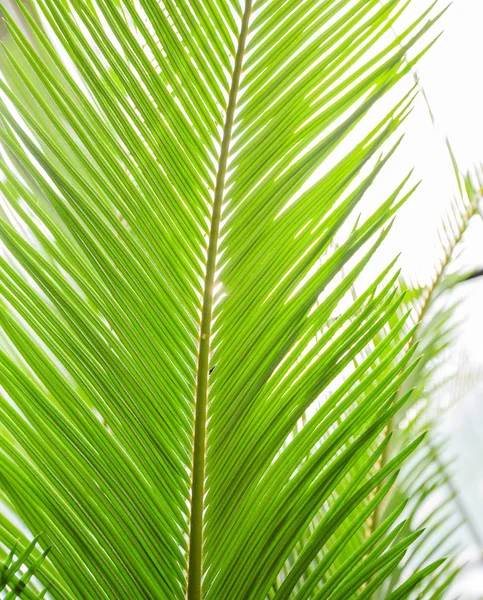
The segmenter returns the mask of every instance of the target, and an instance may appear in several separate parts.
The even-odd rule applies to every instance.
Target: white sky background
[[[422,284],[429,283],[435,260],[436,233],[440,220],[457,188],[454,174],[445,142],[446,136],[450,142],[461,170],[466,171],[483,162],[483,0],[455,0],[436,28],[443,30],[443,34],[436,44],[418,65],[417,72],[435,118],[436,126],[432,124],[426,104],[421,95],[417,98],[413,112],[405,125],[406,135],[398,160],[415,167],[414,179],[422,181],[419,189],[400,212],[391,241],[395,253],[402,251],[401,264],[405,274],[416,277]],[[464,334],[470,337],[467,341],[483,363],[482,340],[483,334],[483,284],[466,284],[469,297],[479,297],[471,306],[472,328]],[[464,241],[462,263],[469,266],[483,267],[483,225],[477,217]],[[391,165],[387,170],[396,169],[400,172],[400,165]],[[412,10],[416,13],[418,9],[416,0]]]

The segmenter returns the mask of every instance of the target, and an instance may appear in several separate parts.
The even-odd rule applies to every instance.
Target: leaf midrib
[[[237,100],[252,7],[252,0],[246,0],[241,26],[228,101],[216,178],[207,255],[207,259],[202,304],[195,399],[195,411],[192,476],[188,571],[187,600],[202,600],[202,586],[203,528],[206,439],[210,346],[215,278],[221,218],[225,189],[225,183]]]

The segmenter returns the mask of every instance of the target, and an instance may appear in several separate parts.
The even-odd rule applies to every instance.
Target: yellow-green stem
[[[211,329],[215,277],[225,183],[232,132],[239,88],[252,4],[252,0],[247,0],[243,15],[229,96],[215,187],[209,239],[200,331],[196,392],[191,502],[191,513],[189,550],[187,600],[200,600],[202,596],[203,556],[203,525],[205,482],[206,440]]]

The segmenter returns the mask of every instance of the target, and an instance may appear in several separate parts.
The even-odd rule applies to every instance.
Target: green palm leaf
[[[4,594],[2,597],[8,600],[14,600],[17,598],[44,598],[47,591],[45,587],[40,593],[30,582],[32,577],[34,576],[48,553],[48,550],[34,559],[34,550],[37,544],[38,538],[34,538],[23,551],[18,551],[16,542],[12,548],[6,555],[0,570],[0,591]],[[30,566],[26,565],[30,562]]]
[[[378,123],[367,114],[386,93],[402,83],[411,65],[406,52],[423,53],[420,41],[432,23],[429,9],[392,42],[385,37],[406,6],[398,0],[262,1],[254,2],[111,0],[34,1],[39,20],[24,10],[34,41],[32,45],[10,17],[6,20],[15,45],[3,49],[1,188],[6,201],[6,217],[0,223],[4,254],[1,278],[3,333],[1,423],[1,487],[4,504],[53,549],[37,575],[59,599],[182,598],[197,599],[368,598],[387,578],[420,533],[396,540],[402,504],[365,540],[368,519],[393,485],[397,471],[423,438],[417,437],[381,468],[375,468],[389,441],[384,431],[409,398],[396,393],[411,370],[411,353],[399,358],[408,338],[399,341],[405,317],[380,341],[401,305],[391,265],[350,303],[351,290],[386,235],[392,218],[409,193],[407,177],[364,219],[357,218],[358,206],[399,143],[392,137],[410,109],[413,92],[402,88],[397,102]],[[439,561],[416,572],[390,596],[403,599],[439,566]],[[15,535],[25,547],[26,536],[6,518],[4,540]]]

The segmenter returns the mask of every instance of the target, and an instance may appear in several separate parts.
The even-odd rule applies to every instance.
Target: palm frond
[[[437,16],[431,5],[392,42],[385,36],[407,6],[399,0],[259,1],[178,0],[34,0],[39,20],[24,10],[33,44],[9,16],[6,21],[16,47],[4,47],[0,85],[2,190],[7,218],[0,221],[3,248],[1,283],[3,325],[0,480],[4,504],[35,534],[53,548],[37,576],[59,600],[184,598],[197,599],[369,598],[389,577],[421,532],[396,539],[402,528],[396,525],[404,501],[364,540],[365,523],[393,485],[400,467],[423,441],[416,437],[378,469],[389,440],[383,434],[409,398],[396,395],[413,368],[411,352],[399,357],[413,332],[399,337],[408,317],[395,318],[404,299],[396,292],[393,263],[350,303],[351,289],[382,242],[398,209],[412,191],[406,176],[365,218],[357,218],[358,206],[399,144],[395,135],[411,107],[414,91],[403,82],[412,65],[405,57],[412,48],[417,59],[430,45],[422,41]],[[439,561],[418,569],[389,598],[406,598],[441,566]],[[375,122],[372,110],[391,89],[399,100]],[[6,519],[5,531],[25,545],[27,536]]]

